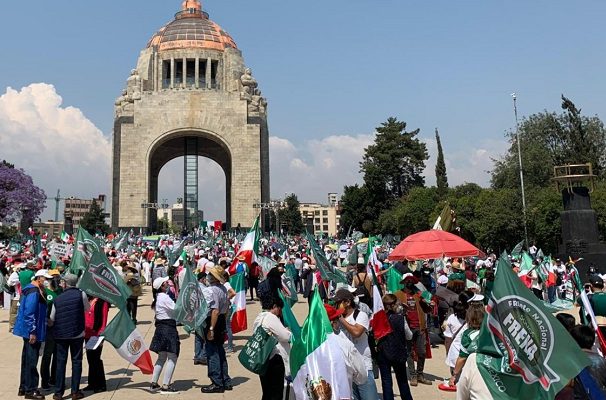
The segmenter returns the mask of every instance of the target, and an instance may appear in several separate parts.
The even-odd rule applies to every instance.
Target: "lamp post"
[[[525,191],[522,160],[521,145],[519,131],[519,127],[517,109],[517,98],[516,93],[512,93],[515,120],[516,124],[516,138],[518,153],[519,169],[521,190],[523,213],[524,235],[525,244],[527,249],[529,248],[527,226],[527,217],[526,206]]]

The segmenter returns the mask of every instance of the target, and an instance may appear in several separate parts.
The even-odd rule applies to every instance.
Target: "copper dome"
[[[197,48],[212,49],[222,51],[228,48],[233,48],[237,49],[237,45],[228,33],[224,31],[221,27],[209,19],[209,15],[203,11],[199,0],[185,0],[182,5],[182,10],[175,15],[175,19],[163,27],[152,37],[147,46],[148,47],[156,46],[159,51],[177,49]]]

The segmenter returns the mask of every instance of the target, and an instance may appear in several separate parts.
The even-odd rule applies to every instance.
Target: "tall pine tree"
[[[435,132],[437,147],[438,154],[437,155],[437,160],[435,168],[436,179],[437,193],[439,199],[443,199],[446,197],[448,190],[448,183],[446,167],[440,138],[439,133],[436,127]]]
[[[92,235],[99,233],[107,234],[109,231],[109,227],[105,221],[105,214],[103,209],[97,204],[96,200],[93,199],[93,201],[88,212],[84,215],[80,222],[80,226],[81,226],[85,229]]]

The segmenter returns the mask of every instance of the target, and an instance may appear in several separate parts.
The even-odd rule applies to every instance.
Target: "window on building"
[[[314,215],[320,216],[318,215],[320,215],[320,211],[318,210],[317,209],[314,213]]]
[[[323,225],[323,230],[324,232],[328,232],[328,225]]]
[[[316,225],[315,228],[316,231],[320,231],[320,225]]]
[[[171,64],[170,60],[164,60],[162,63],[162,88],[167,89],[165,88],[170,88],[171,78]]]
[[[195,59],[187,59],[186,62],[186,86],[189,87],[194,87],[195,85]]]
[[[217,78],[219,62],[215,60],[211,60],[211,88],[215,89],[219,89]]]
[[[175,85],[179,85],[183,83],[183,78],[184,80],[183,73],[183,60],[175,60]]]
[[[206,75],[207,65],[207,61],[205,58],[204,60],[200,59],[199,62],[199,87],[204,88],[206,88]]]
[[[327,216],[328,214],[328,210],[323,210],[322,213],[322,215]]]

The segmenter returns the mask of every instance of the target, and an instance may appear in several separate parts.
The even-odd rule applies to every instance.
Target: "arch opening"
[[[201,220],[196,211],[201,210],[205,212],[203,219],[220,219],[224,221],[227,227],[231,227],[231,178],[232,164],[231,155],[226,145],[213,135],[204,132],[190,131],[182,131],[169,134],[153,145],[149,153],[149,202],[161,205],[172,200],[182,199],[184,225],[190,230],[197,225]],[[148,215],[148,225],[151,231],[157,231],[159,227],[157,210],[150,209]],[[225,192],[224,209],[217,205],[217,193]],[[162,175],[162,188],[159,184]],[[211,214],[206,213],[205,206]],[[202,201],[199,194],[203,194]]]

